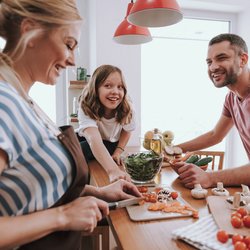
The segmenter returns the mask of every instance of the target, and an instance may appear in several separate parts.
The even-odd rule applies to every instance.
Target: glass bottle
[[[162,152],[162,143],[161,138],[159,132],[159,131],[156,127],[154,130],[153,138],[151,140],[150,145],[150,149],[154,151],[156,154],[160,155]]]
[[[77,116],[77,112],[78,114],[77,109],[77,97],[74,97],[73,100],[73,105],[72,114],[75,116]]]

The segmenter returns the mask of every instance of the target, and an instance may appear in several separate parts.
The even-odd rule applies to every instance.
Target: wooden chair
[[[88,236],[83,235],[82,237],[82,241],[81,250],[109,250],[110,246],[109,245],[109,226],[107,225],[99,225],[101,226],[97,226],[92,233]]]
[[[223,168],[224,156],[224,152],[222,151],[205,151],[202,150],[193,152],[201,157],[205,157],[209,156],[213,158],[212,162],[207,165],[209,165],[208,168],[212,170],[222,170]]]
[[[108,222],[108,221],[106,218],[99,221],[97,226],[92,233],[87,236],[83,233],[82,235],[81,246],[81,250],[109,250],[110,248],[110,228]],[[89,175],[91,176],[90,180],[90,184],[96,186],[98,186],[97,185],[93,177],[94,176]]]

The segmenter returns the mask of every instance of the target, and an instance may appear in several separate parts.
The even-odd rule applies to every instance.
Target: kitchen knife
[[[124,200],[119,201],[117,202],[113,202],[109,203],[109,209],[112,210],[116,209],[117,208],[121,208],[132,205],[136,204],[140,204],[138,203],[143,200],[143,197],[138,197],[140,198],[132,198]]]

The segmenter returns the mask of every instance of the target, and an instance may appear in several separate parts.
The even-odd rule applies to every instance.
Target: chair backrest
[[[210,163],[209,164],[209,168],[213,170],[222,170],[223,168],[224,156],[224,152],[222,151],[206,151],[200,150],[202,151],[194,151],[196,152],[193,152],[201,157],[205,157],[209,156],[213,158],[212,162]]]

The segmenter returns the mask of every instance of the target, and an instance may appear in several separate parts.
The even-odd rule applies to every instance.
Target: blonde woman
[[[42,111],[29,96],[29,90],[36,81],[54,85],[58,77],[65,68],[74,64],[74,51],[79,41],[81,20],[74,0],[55,0],[51,1],[37,0],[1,0],[0,5],[0,36],[6,40],[6,45],[0,56],[0,235],[0,249],[51,249],[70,250],[79,249],[82,230],[87,233],[92,232],[98,222],[109,213],[107,201],[120,200],[140,195],[134,185],[123,180],[98,189],[88,184],[88,169],[79,144],[72,128],[68,126],[59,129]]]
[[[121,164],[121,159],[120,157],[124,150],[136,125],[135,118],[135,113],[133,112],[132,105],[128,98],[126,85],[121,71],[119,68],[112,65],[100,65],[94,72],[88,84],[82,93],[79,114],[79,124],[78,135],[84,137],[81,141],[81,145],[86,158],[90,160],[95,158],[103,167],[109,176],[111,182],[121,178],[130,181],[130,177],[119,167]]]

